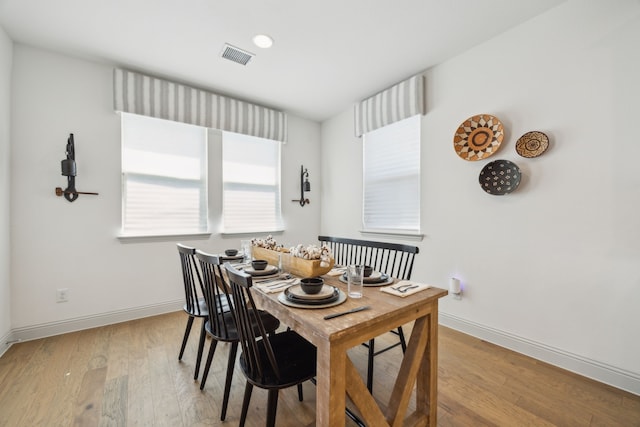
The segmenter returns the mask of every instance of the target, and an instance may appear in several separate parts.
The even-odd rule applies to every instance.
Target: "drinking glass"
[[[244,261],[246,263],[251,261],[252,260],[251,251],[252,246],[250,240],[242,240],[241,243],[241,249],[243,253]]]
[[[361,298],[363,295],[363,277],[364,265],[349,265],[346,270],[347,274],[348,282],[348,296],[351,298]]]

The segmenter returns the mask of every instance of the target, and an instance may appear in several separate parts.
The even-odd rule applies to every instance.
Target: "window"
[[[126,236],[142,236],[208,233],[207,186],[207,133],[206,128],[132,114],[122,113],[122,183],[123,187],[122,234]]]
[[[228,132],[223,132],[223,232],[228,233],[272,232],[283,229],[281,213],[280,178],[280,143],[276,141]]]
[[[363,227],[369,231],[420,232],[420,115],[416,115],[364,134],[363,139],[364,146],[363,165],[364,174],[363,219]]]

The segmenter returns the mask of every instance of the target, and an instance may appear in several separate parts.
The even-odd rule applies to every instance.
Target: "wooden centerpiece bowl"
[[[314,277],[323,275],[329,272],[334,266],[335,261],[332,257],[326,267],[321,266],[321,260],[308,260],[301,258],[295,257],[289,253],[253,246],[252,249],[252,256],[257,259],[267,260],[270,265],[277,265],[280,257],[282,261],[282,266],[285,271],[299,277]]]

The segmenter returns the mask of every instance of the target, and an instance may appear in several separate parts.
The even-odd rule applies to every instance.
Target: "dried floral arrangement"
[[[272,235],[268,235],[265,239],[259,238],[255,238],[251,239],[252,246],[254,246],[276,251],[283,252],[289,252],[289,250],[285,248],[282,244],[278,244]]]
[[[329,266],[330,261],[332,253],[329,247],[324,243],[320,248],[316,245],[311,244],[306,246],[302,244],[298,244],[297,246],[290,248],[290,252],[293,256],[309,260],[314,260],[321,259],[320,267],[325,267]]]
[[[250,241],[253,246],[286,253],[289,253],[293,256],[308,260],[321,260],[320,267],[326,267],[329,265],[332,254],[331,250],[325,243],[320,247],[314,244],[304,245],[302,243],[287,249],[282,244],[278,244],[271,234],[264,238],[254,238]]]

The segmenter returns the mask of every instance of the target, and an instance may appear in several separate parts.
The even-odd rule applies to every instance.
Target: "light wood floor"
[[[237,425],[244,386],[243,374],[236,369],[226,423],[219,422],[220,402],[226,366],[227,345],[219,345],[204,393],[193,379],[198,329],[195,324],[183,361],[178,363],[177,356],[187,315],[178,312],[114,325],[16,344],[0,358],[0,426],[188,426]],[[589,380],[441,326],[439,348],[439,395],[438,426],[640,426],[640,397]],[[305,383],[305,402],[298,402],[295,388],[281,392],[277,418],[277,426],[292,427],[314,424],[315,392],[313,384]],[[376,357],[376,397],[385,402],[401,357],[399,348]],[[263,426],[266,409],[266,392],[255,388],[247,422],[248,426]],[[351,356],[358,366],[365,367],[366,348],[351,349]],[[355,425],[347,419],[347,426]],[[384,338],[375,341],[380,345]]]

